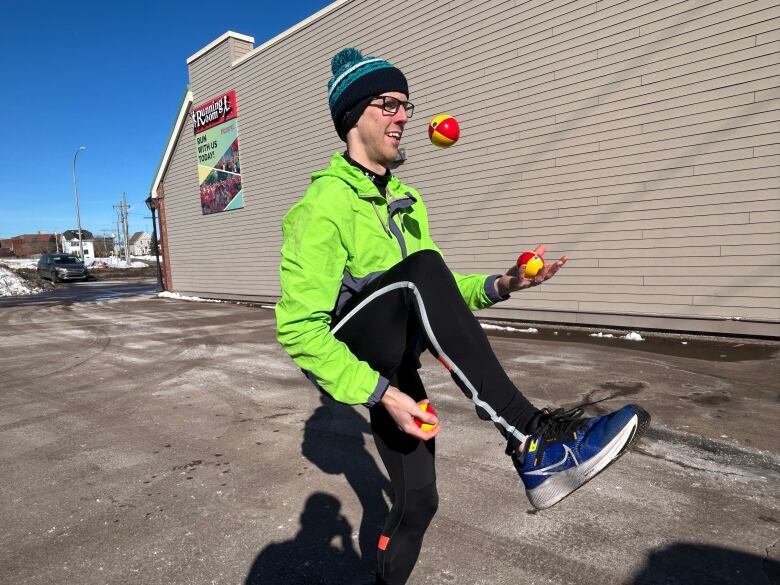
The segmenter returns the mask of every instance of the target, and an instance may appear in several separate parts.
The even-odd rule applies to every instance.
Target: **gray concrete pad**
[[[134,289],[128,297],[106,293],[107,283],[92,283],[79,295],[0,306],[0,584],[322,584],[363,585],[370,582],[376,535],[388,505],[389,487],[368,430],[366,411],[323,400],[274,340],[274,311],[258,307],[161,299]],[[444,425],[437,441],[440,509],[429,531],[411,583],[480,585],[557,584],[761,584],[778,582],[780,456],[779,345],[768,341],[646,336],[646,342],[592,338],[580,330],[544,328],[537,333],[490,332],[491,342],[513,381],[538,405],[569,405],[603,399],[587,411],[605,412],[631,400],[643,405],[653,416],[653,426],[638,446],[602,474],[549,511],[532,511],[495,428],[477,418],[471,405],[435,360],[424,359],[424,380]]]

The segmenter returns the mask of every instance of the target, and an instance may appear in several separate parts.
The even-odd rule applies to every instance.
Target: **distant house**
[[[143,231],[139,232],[135,232],[129,239],[129,244],[130,254],[133,256],[143,256],[151,254],[151,235]]]
[[[60,237],[63,253],[80,255],[80,251],[78,230],[65,230]],[[94,243],[94,237],[92,233],[87,230],[81,229],[81,245],[84,251],[84,259],[95,258]]]

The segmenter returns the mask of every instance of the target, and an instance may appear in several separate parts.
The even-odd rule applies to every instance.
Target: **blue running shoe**
[[[522,456],[513,453],[512,459],[526,489],[527,496],[533,506],[538,509],[549,508],[594,477],[626,451],[649,425],[650,415],[637,405],[628,405],[607,415],[588,418],[582,418],[583,411],[578,408],[567,410],[543,411],[538,427],[526,440]]]

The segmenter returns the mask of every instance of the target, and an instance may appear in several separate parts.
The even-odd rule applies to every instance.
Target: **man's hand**
[[[436,436],[441,428],[437,417],[429,412],[423,412],[412,398],[394,386],[389,386],[380,401],[402,431],[420,439],[426,441]],[[436,425],[433,429],[425,432],[414,423],[415,418],[429,424]]]
[[[543,267],[534,278],[528,278],[524,276],[525,270],[525,264],[519,267],[515,264],[502,276],[495,280],[495,284],[496,292],[502,297],[516,291],[538,285],[554,276],[557,272],[568,260],[568,256],[562,256],[560,259],[552,263],[545,262]],[[539,245],[533,252],[541,258],[546,250],[546,245]]]

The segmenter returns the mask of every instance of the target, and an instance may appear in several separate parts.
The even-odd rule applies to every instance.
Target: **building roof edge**
[[[188,85],[185,89],[177,116],[171,129],[165,149],[158,164],[157,168],[150,190],[150,196],[157,198],[156,192],[166,170],[173,152],[173,150],[186,118],[186,114],[187,110],[193,101],[193,95]]]
[[[233,38],[254,44],[254,37],[253,37],[232,31],[228,31],[189,57],[186,61],[188,65],[229,38]]]

